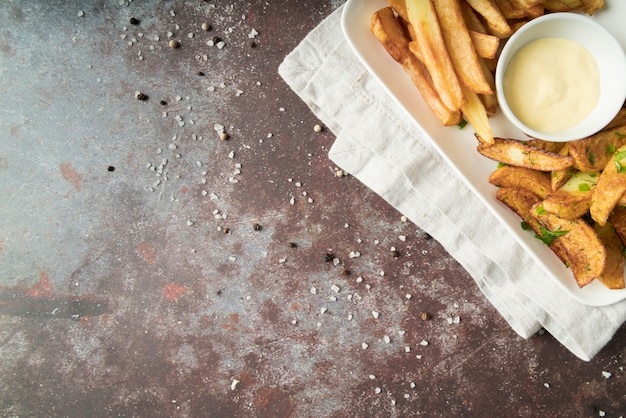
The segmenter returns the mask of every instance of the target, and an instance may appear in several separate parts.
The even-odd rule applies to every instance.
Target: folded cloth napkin
[[[592,307],[579,303],[548,278],[537,287],[537,279],[545,275],[544,271],[516,241],[438,154],[405,113],[370,75],[354,54],[343,36],[340,23],[342,5],[308,35],[284,60],[279,67],[279,74],[337,137],[329,153],[330,160],[357,178],[434,238],[468,271],[484,294],[520,336],[527,339],[543,327],[579,358],[588,361],[607,343],[626,320],[626,301],[603,307]]]

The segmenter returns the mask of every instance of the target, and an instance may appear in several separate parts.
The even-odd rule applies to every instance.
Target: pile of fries
[[[604,7],[604,0],[386,0],[389,6],[375,12],[372,17],[370,29],[387,51],[406,71],[432,111],[444,126],[457,125],[464,119],[473,126],[479,140],[487,144],[494,144],[493,134],[488,118],[496,112],[497,106],[494,75],[500,41],[509,37],[525,23],[546,13],[579,10],[583,10],[590,15]]]
[[[533,231],[570,269],[579,287],[583,287],[597,279],[609,289],[623,289],[626,239],[626,108],[622,110],[604,130],[590,137],[566,143],[557,143],[533,139],[521,141],[494,137],[488,118],[497,110],[494,75],[500,41],[509,37],[523,24],[546,13],[581,10],[590,15],[604,7],[604,0],[386,0],[389,6],[372,14],[370,29],[393,59],[403,67],[436,117],[446,126],[461,124],[464,119],[473,126],[478,143],[477,150],[481,155],[501,163],[488,180],[497,187],[496,198],[519,215],[525,228]]]

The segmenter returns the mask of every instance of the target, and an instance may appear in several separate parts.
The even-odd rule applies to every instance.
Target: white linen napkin
[[[543,327],[579,358],[588,361],[607,343],[626,320],[626,301],[603,307],[590,307],[577,302],[557,285],[547,278],[537,287],[537,279],[545,275],[544,271],[516,241],[430,145],[427,138],[422,137],[410,119],[395,103],[358,60],[345,40],[340,26],[341,6],[308,35],[284,60],[279,68],[279,74],[337,137],[329,153],[330,160],[357,178],[434,238],[468,271],[484,294],[520,336],[527,339]]]

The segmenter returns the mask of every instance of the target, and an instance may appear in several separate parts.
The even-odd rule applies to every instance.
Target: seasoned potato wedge
[[[563,244],[558,240],[545,236],[545,230],[535,216],[532,216],[530,212],[535,205],[540,204],[541,199],[530,191],[525,189],[504,187],[497,190],[496,194],[496,198],[504,204],[521,218],[529,228],[534,231],[535,235],[545,243],[564,264],[568,265],[567,253]]]
[[[566,169],[573,165],[573,159],[569,156],[556,154],[542,150],[512,139],[494,138],[494,144],[480,143],[477,148],[479,153],[488,158],[510,165],[528,168],[541,171],[550,171]]]
[[[595,224],[594,229],[597,235],[603,244],[607,252],[606,259],[606,265],[603,274],[597,278],[601,282],[609,289],[621,289],[625,288],[624,275],[624,267],[625,259],[623,255],[624,247],[614,228],[609,224],[602,226]]]
[[[626,146],[623,146],[614,153],[607,163],[592,192],[592,200],[590,208],[590,214],[593,219],[602,226],[605,225],[611,212],[617,204],[626,191]]]
[[[570,142],[569,154],[574,160],[574,167],[581,171],[589,172],[602,170],[610,159],[616,149],[626,145],[626,124],[618,127],[600,132],[589,137],[579,140]]]
[[[495,170],[489,177],[489,182],[494,185],[499,187],[518,188],[529,190],[542,199],[545,199],[551,191],[551,185],[550,180],[546,173],[522,167],[504,165]]]
[[[543,206],[546,211],[563,219],[572,220],[583,217],[589,210],[591,203],[591,191],[571,191],[563,189],[559,189],[546,197],[543,202]]]
[[[536,218],[548,233],[559,235],[554,240],[561,243],[565,248],[567,262],[579,287],[584,287],[603,274],[606,263],[606,249],[591,226],[581,219],[571,220],[562,219],[545,211],[541,204],[537,204],[530,210],[531,216]]]

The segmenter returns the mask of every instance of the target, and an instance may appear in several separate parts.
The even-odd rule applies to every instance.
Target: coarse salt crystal
[[[391,343],[389,342],[391,341],[389,336],[385,335],[383,338],[383,341],[387,344]]]
[[[341,290],[340,289],[337,285],[333,284],[331,287],[331,290],[336,293],[337,293]]]
[[[405,242],[406,241],[406,237],[405,235],[401,235],[398,237],[401,242]]]
[[[316,287],[311,287],[310,291],[312,295],[313,294],[317,294],[317,290]]]
[[[380,387],[376,387],[374,390],[375,394],[380,394],[382,391]]]
[[[375,375],[370,374],[368,377],[372,380],[376,379],[375,378]]]
[[[237,387],[240,382],[240,381],[236,379],[235,378],[232,382],[230,387],[232,391],[236,390]]]
[[[612,373],[606,371],[602,371],[602,376],[607,379],[611,377],[612,375]]]
[[[429,344],[428,341],[424,340],[420,341],[419,345],[423,346],[427,346]]]
[[[322,314],[326,313],[328,309],[326,307],[322,307],[320,310],[321,315]]]
[[[368,344],[364,342],[363,344],[362,342],[362,346],[361,344],[363,350],[367,349],[369,346]]]
[[[361,256],[360,252],[351,251],[349,254],[349,258],[357,258]]]
[[[379,312],[375,311],[372,311],[372,317],[373,315],[374,319],[378,319],[379,315]]]

